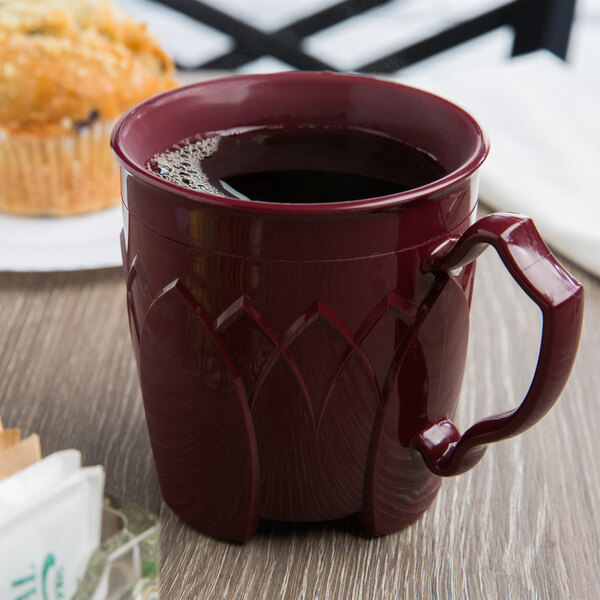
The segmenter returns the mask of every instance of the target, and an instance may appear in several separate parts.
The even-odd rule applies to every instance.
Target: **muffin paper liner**
[[[119,172],[118,166],[111,153],[109,141],[114,121],[99,121],[84,128],[67,133],[48,136],[13,135],[5,132],[0,135],[0,210],[20,215],[57,216],[82,214],[106,208],[120,203]]]

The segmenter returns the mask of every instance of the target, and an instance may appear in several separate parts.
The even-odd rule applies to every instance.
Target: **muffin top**
[[[142,25],[136,23],[105,0],[21,0],[0,2],[0,128],[13,134],[52,134],[78,129],[99,119],[115,119],[128,109],[147,97],[176,85],[172,62]]]

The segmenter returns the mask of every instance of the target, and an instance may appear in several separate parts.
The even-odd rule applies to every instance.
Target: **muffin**
[[[58,216],[79,214],[106,208],[119,202],[118,167],[110,152],[109,136],[116,119],[125,111],[147,97],[176,85],[172,62],[140,24],[135,23],[106,0],[21,0],[0,3],[0,210],[16,214]]]

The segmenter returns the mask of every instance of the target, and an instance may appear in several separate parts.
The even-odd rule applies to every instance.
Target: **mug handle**
[[[425,271],[435,273],[447,272],[463,267],[475,259],[490,245],[495,248],[502,261],[516,282],[541,309],[543,320],[541,344],[536,370],[528,392],[520,406],[511,411],[491,416],[475,423],[461,436],[455,425],[446,419],[428,425],[412,439],[411,445],[421,453],[428,468],[437,475],[448,476],[460,474],[472,468],[482,457],[488,444],[518,435],[539,421],[555,403],[567,380],[574,362],[581,332],[583,316],[583,286],[572,277],[556,259],[545,244],[531,219],[523,215],[504,213],[494,213],[483,218],[468,228],[462,236],[448,239],[434,250],[423,265]]]

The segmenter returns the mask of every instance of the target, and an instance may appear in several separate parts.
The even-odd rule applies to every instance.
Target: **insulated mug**
[[[148,100],[126,114],[113,131],[112,148],[122,168],[123,225],[122,244],[130,328],[140,379],[149,435],[164,500],[177,514],[201,532],[232,540],[249,540],[261,518],[298,521],[328,520],[356,514],[367,534],[378,535],[394,531],[417,519],[435,498],[442,476],[461,474],[480,461],[487,444],[516,435],[537,422],[556,401],[572,369],[582,325],[583,288],[553,257],[528,217],[497,212],[476,222],[478,171],[488,152],[487,140],[473,117],[442,98],[409,87],[358,75],[296,72],[233,77],[174,89]],[[387,134],[438,157],[447,174],[426,185],[388,196],[342,202],[307,204],[251,201],[195,191],[164,181],[145,167],[151,156],[194,134],[252,126],[294,127],[305,125],[354,128]],[[465,365],[475,258],[491,244],[515,280],[543,311],[543,330],[537,369],[525,399],[515,410],[477,422],[461,435],[452,423]]]

